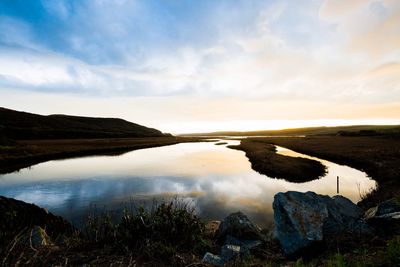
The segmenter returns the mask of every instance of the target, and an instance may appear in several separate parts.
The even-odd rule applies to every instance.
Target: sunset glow
[[[41,114],[64,113],[74,115],[121,118],[172,133],[203,132],[226,130],[256,130],[325,125],[376,124],[400,124],[400,0],[362,0],[344,1],[338,0],[288,1],[96,1],[18,1],[0,2],[0,106]]]

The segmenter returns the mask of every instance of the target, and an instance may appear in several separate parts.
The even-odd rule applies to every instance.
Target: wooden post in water
[[[339,194],[339,176],[337,176],[337,194]]]

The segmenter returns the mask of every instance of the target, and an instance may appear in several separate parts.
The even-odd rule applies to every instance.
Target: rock
[[[45,230],[46,234],[55,240],[60,235],[70,235],[77,230],[68,222],[61,217],[53,215],[46,210],[39,207],[33,204],[26,203],[22,201],[17,200],[0,196],[0,232],[5,233],[10,237],[15,236],[15,234],[24,229],[31,229],[37,226]]]
[[[392,212],[394,213],[390,213],[374,217],[377,219],[392,220],[399,220],[400,218],[400,212]]]
[[[362,214],[362,210],[349,200],[341,196],[336,196],[332,198],[312,192],[303,193],[290,191],[285,193],[279,193],[275,195],[273,205],[276,230],[276,236],[280,243],[284,253],[288,255],[297,254],[303,254],[310,246],[315,246],[324,241],[326,237],[344,233],[365,234],[372,234],[372,229],[364,221],[359,219]]]
[[[224,219],[220,225],[217,231],[216,236],[217,240],[220,244],[224,243],[228,235],[232,236],[238,239],[249,240],[264,240],[264,236],[261,233],[260,229],[253,224],[248,218],[248,217],[241,212],[237,212],[231,214]]]
[[[224,219],[222,223],[211,222],[209,228],[213,228],[217,225],[219,225],[216,235],[217,240],[221,244],[223,244],[220,255],[216,255],[208,252],[203,256],[203,262],[215,265],[222,266],[229,263],[238,258],[250,256],[252,248],[259,246],[264,238],[259,229],[241,212],[233,213]]]
[[[400,204],[394,199],[390,199],[370,209],[365,212],[364,217],[368,224],[369,224],[376,228],[381,234],[394,233],[400,233]]]
[[[384,215],[397,212],[400,212],[400,205],[395,199],[391,199],[381,203],[375,207],[371,208],[372,209],[367,210],[364,216],[367,220],[372,218],[375,217]]]
[[[335,204],[340,210],[341,213],[347,216],[352,217],[357,219],[361,217],[363,214],[363,210],[347,198],[344,197],[340,195],[337,195],[333,197],[332,198]]]
[[[214,265],[223,266],[241,257],[248,256],[250,251],[246,248],[236,245],[234,245],[228,244],[221,247],[221,251],[220,255],[217,255],[207,252],[204,256],[202,261],[206,263],[212,264]]]
[[[202,260],[202,262],[209,264],[220,266],[223,266],[225,263],[221,256],[212,254],[213,253],[206,252]]]
[[[224,245],[221,249],[221,258],[226,262],[228,262],[235,259],[241,255],[241,247],[236,245]]]
[[[247,257],[251,255],[251,250],[259,246],[263,243],[261,240],[244,240],[238,239],[232,236],[228,235],[226,238],[225,245],[234,245],[240,247],[240,256],[243,257]]]

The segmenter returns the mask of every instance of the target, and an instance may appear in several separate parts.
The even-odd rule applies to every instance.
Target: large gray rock
[[[276,236],[279,241],[284,252],[289,255],[294,254],[302,254],[306,249],[323,241],[326,237],[343,233],[368,234],[373,230],[365,223],[360,218],[362,214],[362,210],[349,200],[341,196],[332,197],[317,194],[313,192],[302,193],[290,191],[285,193],[279,193],[275,195],[273,205],[276,230]]]
[[[346,216],[352,217],[355,218],[360,218],[363,214],[363,210],[356,205],[350,200],[340,195],[337,195],[333,197],[332,198],[335,204],[340,210],[341,214],[343,214]]]
[[[223,220],[218,229],[216,235],[217,241],[222,244],[224,243],[228,235],[236,238],[242,240],[264,240],[265,238],[261,233],[260,229],[251,222],[246,215],[241,212],[237,212],[231,214]]]

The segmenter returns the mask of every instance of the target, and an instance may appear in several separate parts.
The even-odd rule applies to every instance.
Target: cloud
[[[325,0],[322,4],[320,9],[319,12],[320,17],[326,19],[337,19],[354,11],[367,4],[368,4],[368,0],[353,0],[349,1],[335,0]]]
[[[237,1],[234,6],[231,1],[187,1],[42,1],[41,7],[32,13],[37,15],[33,18],[21,13],[20,8],[6,14],[0,13],[0,29],[14,29],[10,31],[0,30],[0,89],[8,88],[38,93],[58,93],[60,97],[71,94],[95,98],[106,106],[103,100],[124,97],[131,101],[125,106],[136,106],[135,113],[150,118],[146,113],[147,106],[155,106],[162,119],[174,118],[179,121],[187,119],[182,112],[200,120],[211,120],[217,113],[219,117],[261,120],[265,118],[295,118],[298,113],[309,118],[323,116],[320,111],[325,105],[327,117],[345,116],[345,112],[335,113],[339,102],[354,105],[384,105],[400,102],[398,63],[400,59],[399,42],[399,1],[311,1],[304,3],[293,1]],[[112,104],[114,112],[120,111],[117,104]],[[322,103],[316,107],[310,103]],[[351,108],[346,108],[347,113],[351,113]],[[137,116],[129,119],[137,121]]]
[[[63,0],[56,1],[46,0],[42,0],[42,4],[46,11],[56,17],[57,17],[62,20],[66,20],[71,14],[71,7],[68,3],[67,1]]]
[[[350,54],[357,55],[357,53],[374,60],[382,59],[390,60],[394,53],[398,57],[398,49],[400,46],[400,1],[385,0],[369,1],[365,0],[349,1],[327,0],[322,4],[320,11],[320,17],[337,25],[338,33],[343,34],[347,40],[347,48]]]
[[[32,32],[30,24],[23,22],[23,21],[6,16],[0,16],[0,46],[5,46],[22,47],[34,49],[38,49],[40,46],[36,44],[36,41]]]

